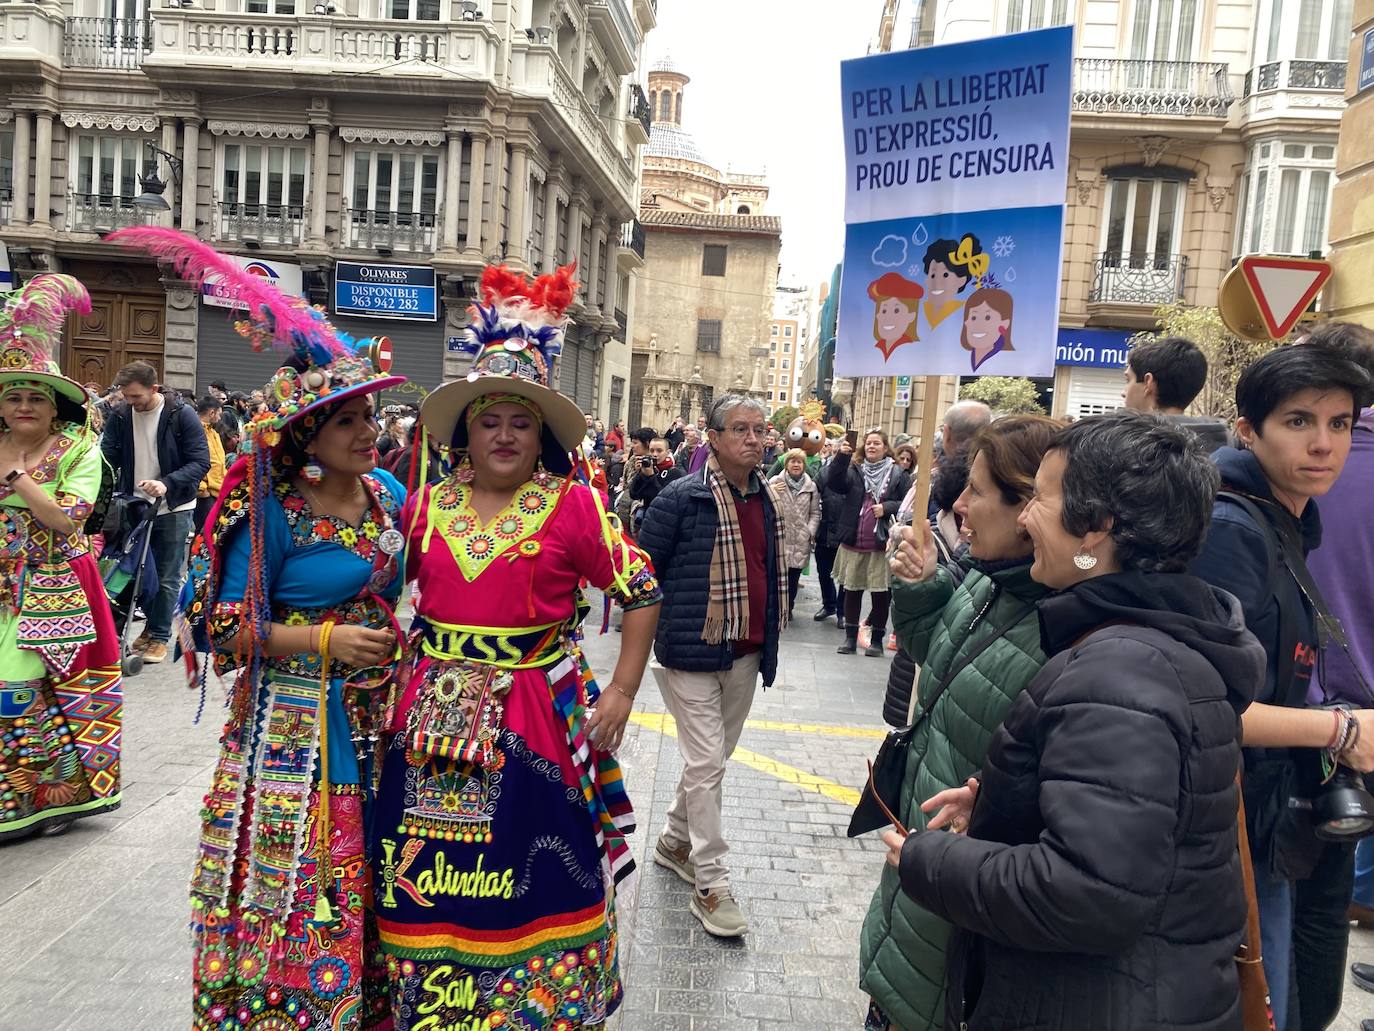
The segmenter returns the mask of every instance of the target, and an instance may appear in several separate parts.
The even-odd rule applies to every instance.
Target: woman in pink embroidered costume
[[[633,868],[624,838],[634,825],[615,756],[648,656],[661,594],[648,561],[607,519],[597,492],[576,480],[570,455],[585,433],[584,416],[570,400],[547,388],[549,359],[558,352],[573,285],[569,268],[530,283],[502,267],[483,275],[484,304],[473,308],[468,344],[477,355],[468,378],[439,387],[422,405],[422,424],[460,458],[455,472],[412,497],[407,506],[408,575],[419,580],[420,599],[383,770],[373,837],[375,903],[397,1031],[438,1028],[599,1029],[621,1000],[615,913],[615,885]],[[584,581],[617,597],[626,606],[619,662],[606,689],[599,692],[574,640],[587,609],[578,587]]]
[[[401,585],[401,486],[375,466],[378,428],[371,395],[404,381],[383,371],[317,311],[250,278],[204,245],[166,229],[125,230],[116,237],[173,262],[189,280],[221,274],[249,307],[249,319],[237,327],[258,346],[271,339],[289,358],[269,384],[270,405],[245,428],[250,450],[233,464],[194,548],[177,637],[194,670],[196,652],[209,651],[218,673],[235,672],[219,759],[202,814],[201,842],[192,882],[194,943],[193,1028],[198,1031],[293,1028],[299,1031],[359,1031],[392,1025],[373,923],[364,827],[372,803],[386,694],[400,640],[392,609]]]
[[[58,373],[48,347],[71,309],[88,314],[91,305],[84,286],[67,275],[40,275],[4,299],[0,317],[0,618],[0,843],[36,833],[59,834],[77,819],[116,808],[120,803],[119,763],[122,714],[120,656],[113,619],[83,525],[100,490],[102,459],[89,423],[85,389]]]

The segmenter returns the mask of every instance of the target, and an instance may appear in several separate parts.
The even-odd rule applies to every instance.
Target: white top
[[[137,496],[150,502],[154,499],[142,490],[137,489],[137,484],[149,479],[156,480],[162,476],[157,446],[157,429],[166,400],[158,393],[156,407],[146,412],[131,409],[134,450],[134,483]],[[194,496],[190,501],[170,511],[176,512],[195,509]]]

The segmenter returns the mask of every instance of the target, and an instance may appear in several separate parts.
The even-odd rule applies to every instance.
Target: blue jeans
[[[1362,839],[1356,850],[1355,861],[1355,881],[1353,901],[1362,906],[1374,909],[1374,837]]]
[[[1274,876],[1266,864],[1254,864],[1253,868],[1260,925],[1263,965],[1271,1001],[1276,1031],[1286,1031],[1292,959],[1293,917],[1293,891],[1291,882]]]
[[[146,631],[151,640],[166,643],[170,638],[172,617],[181,588],[186,568],[189,535],[193,524],[194,511],[189,510],[159,515],[154,522],[148,559],[154,562],[160,582],[159,592],[149,612]]]

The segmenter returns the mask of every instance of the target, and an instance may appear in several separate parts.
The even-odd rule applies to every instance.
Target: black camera
[[[1374,833],[1374,797],[1368,792],[1360,773],[1339,765],[1336,771],[1312,800],[1313,819],[1317,836],[1326,841],[1354,841]]]
[[[647,469],[652,468],[654,464],[654,459],[650,456],[642,456],[639,461],[642,468]]]

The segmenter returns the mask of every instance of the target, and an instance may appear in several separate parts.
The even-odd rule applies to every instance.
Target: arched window
[[[675,122],[680,125],[682,122],[682,93],[678,92],[676,96],[676,115]]]
[[[748,204],[742,204],[738,206],[736,213],[740,215],[748,215],[752,213]]]
[[[672,96],[670,92],[666,90],[659,94],[660,100],[660,111],[658,120],[663,121],[671,121],[671,112]]]

